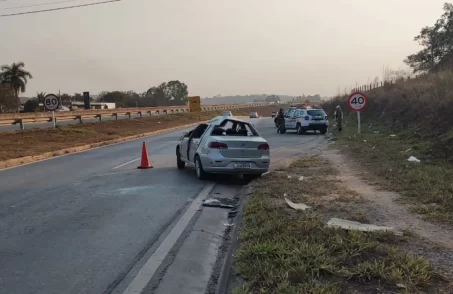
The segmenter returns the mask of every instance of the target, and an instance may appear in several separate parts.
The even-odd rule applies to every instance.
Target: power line
[[[47,9],[41,10],[37,10],[25,12],[16,13],[10,14],[6,14],[0,15],[0,17],[4,17],[15,16],[19,15],[32,14],[46,12],[61,10],[71,9],[76,8],[89,6],[105,4],[123,1],[121,0],[110,0],[106,1],[96,2],[93,3],[76,5],[72,6],[68,6],[56,8]]]
[[[17,6],[2,8],[0,10],[7,10],[16,9],[32,7],[48,5],[54,4],[58,4],[70,2],[81,1],[79,0],[67,0],[63,1],[60,1],[48,2],[36,4],[26,5],[21,6]],[[2,2],[7,1],[5,0],[1,1],[0,2]]]

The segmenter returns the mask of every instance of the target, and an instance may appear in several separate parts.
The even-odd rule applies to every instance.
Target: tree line
[[[424,73],[435,72],[441,70],[451,70],[453,67],[453,4],[445,3],[443,8],[444,12],[439,19],[435,22],[433,26],[427,26],[421,29],[420,34],[415,37],[414,41],[418,42],[422,47],[422,49],[416,53],[409,56],[403,61],[412,68],[414,73]]]
[[[115,103],[117,107],[145,107],[168,106],[186,105],[188,101],[188,90],[187,85],[177,80],[165,82],[153,87],[142,93],[138,93],[133,91],[105,91],[100,93],[96,100],[100,102]],[[19,111],[20,104],[19,94],[25,92],[28,81],[33,77],[31,73],[24,69],[25,65],[22,61],[11,65],[5,65],[1,66],[0,79],[0,112],[6,112]],[[38,92],[35,96],[27,101],[24,106],[24,112],[34,112],[39,110],[39,103],[42,103],[46,93],[44,92]],[[70,102],[80,102],[84,101],[83,93],[75,93],[72,95],[65,93],[60,95],[61,104],[70,106]]]

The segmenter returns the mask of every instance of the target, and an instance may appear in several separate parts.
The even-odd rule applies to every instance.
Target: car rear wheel
[[[327,128],[324,128],[320,130],[321,135],[322,134],[326,134],[327,132]]]
[[[178,169],[184,169],[186,164],[185,162],[181,160],[180,151],[178,147],[176,154],[177,160],[177,165]]]
[[[206,179],[207,175],[207,174],[203,169],[200,158],[198,155],[196,155],[195,160],[195,168],[196,174],[198,179],[202,180]]]

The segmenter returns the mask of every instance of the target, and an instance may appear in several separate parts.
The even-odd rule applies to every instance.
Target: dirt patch
[[[397,193],[379,189],[365,182],[362,178],[363,171],[359,170],[355,167],[337,150],[328,150],[322,153],[323,158],[327,159],[339,172],[339,178],[344,185],[349,189],[354,191],[363,197],[367,201],[356,208],[363,212],[371,223],[387,226],[391,226],[403,231],[409,232],[420,239],[417,245],[412,244],[412,249],[416,250],[417,246],[420,248],[431,248],[425,252],[426,256],[444,270],[453,273],[453,230],[448,226],[444,226],[425,221],[420,215],[415,214],[405,205],[397,201],[402,197]]]
[[[184,125],[210,119],[221,114],[221,111],[201,112],[200,118],[197,114],[190,113],[180,114],[174,114],[162,116],[145,117],[141,119],[125,119],[113,121],[106,121],[98,123],[90,123],[66,126],[59,126],[55,129],[38,129],[10,132],[4,132],[0,137],[0,161],[28,156],[34,156],[47,152],[106,141],[160,130]],[[233,114],[238,116],[243,115],[247,115],[253,111],[258,111],[262,116],[270,115],[272,111],[277,111],[279,106],[268,106],[264,107],[246,108],[232,110]]]
[[[243,225],[239,241],[241,247],[236,253],[236,263],[235,270],[243,284],[237,287],[233,293],[402,293],[450,293],[452,285],[448,285],[453,265],[449,256],[453,256],[447,248],[439,249],[429,242],[406,230],[404,236],[399,236],[389,232],[363,232],[327,227],[326,222],[332,217],[381,225],[395,225],[385,219],[377,219],[376,211],[380,209],[385,215],[386,207],[392,203],[386,200],[376,204],[375,197],[371,197],[367,184],[354,182],[352,173],[334,151],[330,151],[320,156],[304,158],[294,163],[290,168],[267,175],[253,184],[254,194],[244,208]],[[312,208],[301,212],[292,209],[285,201],[285,197],[294,202],[307,204]]]

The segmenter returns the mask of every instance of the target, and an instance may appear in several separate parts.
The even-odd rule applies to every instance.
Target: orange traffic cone
[[[147,147],[146,149],[146,144],[147,143],[143,142],[142,149],[141,162],[140,166],[136,167],[139,169],[144,169],[153,168],[153,167],[150,163],[148,156]]]

